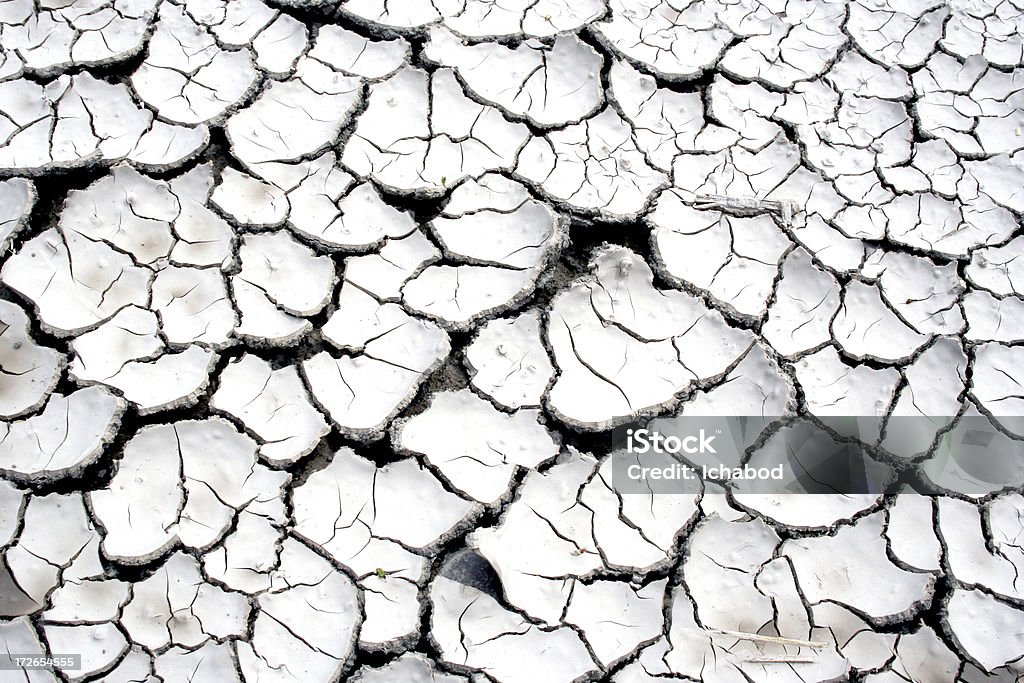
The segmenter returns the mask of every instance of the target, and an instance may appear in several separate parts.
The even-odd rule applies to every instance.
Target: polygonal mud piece
[[[655,412],[672,405],[695,381],[706,381],[724,374],[740,359],[753,340],[749,333],[729,327],[723,317],[689,294],[673,290],[660,290],[653,287],[653,273],[645,262],[626,248],[611,245],[596,252],[591,261],[592,274],[578,280],[552,300],[547,335],[559,373],[547,397],[549,408],[557,418],[577,428],[600,430],[625,422],[640,413]]]
[[[782,427],[751,453],[747,463],[754,468],[784,465],[783,481],[750,480],[733,482],[734,500],[742,508],[755,512],[764,517],[797,529],[823,530],[872,507],[880,499],[882,489],[893,477],[892,469],[865,456],[857,449],[851,454],[851,444],[835,440],[828,432],[807,421],[801,420]],[[855,470],[850,468],[851,456],[864,466]]]
[[[682,533],[698,514],[698,504],[703,486],[696,480],[677,482],[668,496],[633,491],[627,495],[620,493],[616,485],[612,458],[606,457],[601,462],[596,476],[590,480],[579,496],[579,503],[593,512],[593,537],[607,566],[623,571],[642,573],[666,567],[675,556],[675,549]],[[561,510],[544,507],[545,514],[553,519],[557,518]]]
[[[264,205],[259,211],[261,215],[281,220],[287,217],[289,227],[302,236],[329,250],[365,251],[380,245],[387,238],[399,238],[410,234],[417,226],[410,215],[385,202],[371,183],[357,183],[351,175],[338,166],[334,152],[327,152],[311,160],[294,163],[267,162],[252,165],[254,172],[273,185],[255,184],[263,187],[253,198]],[[225,190],[225,207],[230,203],[237,208],[236,215],[240,217],[246,212],[254,210]],[[273,202],[273,207],[265,205],[269,199]]]
[[[377,667],[365,665],[355,672],[350,680],[354,683],[391,683],[398,680],[410,683],[464,683],[468,681],[466,677],[439,671],[433,663],[422,654],[410,652],[385,665]]]
[[[0,421],[0,475],[18,481],[47,481],[75,475],[94,462],[117,433],[126,404],[124,400],[99,387],[89,387],[65,396],[58,393],[51,396],[40,413],[19,421]]]
[[[247,354],[226,366],[221,375],[218,389],[211,398],[211,408],[234,416],[264,442],[259,447],[260,456],[273,466],[287,466],[311,452],[329,430],[326,420],[313,406],[295,367],[289,366],[274,370],[270,364],[256,356]]]
[[[820,80],[796,83],[791,92],[786,95],[784,104],[776,110],[775,115],[782,121],[795,125],[807,124],[826,120],[833,115],[841,97],[840,93],[825,82]]]
[[[713,515],[697,528],[688,540],[688,554],[679,572],[684,584],[677,589],[672,612],[672,626],[669,635],[675,650],[664,659],[676,671],[689,675],[694,660],[702,658],[719,674],[703,680],[741,680],[726,673],[733,669],[754,674],[760,667],[792,661],[788,666],[772,667],[769,671],[792,669],[793,673],[780,680],[830,680],[848,666],[816,631],[790,564],[783,558],[772,559],[780,540],[777,534],[760,519],[730,523]],[[700,623],[702,633],[693,633],[694,617]]]
[[[257,65],[269,74],[281,77],[289,75],[296,65],[297,61],[307,49],[309,33],[307,26],[297,19],[281,12],[276,19],[260,32],[253,42]]]
[[[49,608],[42,613],[42,617],[46,622],[69,624],[97,624],[119,619],[122,607],[129,599],[130,583],[114,579],[108,580],[67,580],[49,595]]]
[[[37,196],[33,183],[27,179],[17,178],[0,181],[0,254],[5,254],[12,240],[27,224]]]
[[[708,91],[707,111],[710,115],[733,131],[738,138],[738,148],[755,152],[776,140],[781,130],[779,125],[767,118],[776,110],[784,104],[786,98],[780,93],[774,93],[757,84],[738,84],[720,75],[716,75]],[[676,185],[682,187],[687,185],[677,181]]]
[[[851,366],[843,362],[835,348],[828,346],[819,351],[803,357],[794,364],[797,379],[804,392],[806,410],[845,436],[856,436],[856,434],[843,434],[843,416],[853,416],[866,419],[858,420],[857,428],[864,438],[870,436],[870,443],[878,438],[884,418],[888,413],[893,402],[896,389],[901,381],[900,373],[895,368],[877,369],[864,365]],[[833,421],[828,419],[831,415],[841,419]]]
[[[780,416],[791,412],[794,390],[775,365],[769,361],[762,351],[752,351],[720,385],[709,390],[698,392],[692,399],[681,406],[679,414],[689,417],[704,416],[721,420],[723,414],[742,415],[743,430],[731,433],[734,447],[713,455],[697,453],[686,457],[695,466],[728,467],[740,466],[744,450],[758,441]],[[700,508],[706,516],[716,515],[729,521],[739,521],[747,518],[748,513],[737,508],[730,500],[722,483],[704,479],[704,493],[700,500]],[[671,415],[650,421],[649,428],[665,435],[678,435],[678,421]]]
[[[888,513],[888,521],[885,532],[892,555],[907,566],[926,571],[938,571],[940,567],[941,546],[933,528],[934,508],[931,497],[912,494],[903,494],[895,497]]]
[[[964,335],[967,340],[977,342],[993,341],[998,342],[1012,342],[1024,337],[1024,300],[1016,296],[997,297],[986,291],[971,290],[964,295],[962,303],[967,325]]]
[[[928,481],[941,489],[976,496],[1024,486],[1024,445],[1019,438],[1009,436],[978,409],[974,402],[968,402],[966,408],[956,420],[954,426],[941,434],[934,456],[923,462],[920,469]],[[1000,418],[1020,429],[1019,417],[1011,416]],[[960,457],[963,452],[969,453],[969,457]],[[980,441],[976,436],[981,433]]]
[[[320,27],[315,45],[309,53],[310,57],[319,60],[340,71],[370,79],[384,78],[394,73],[407,59],[409,52],[409,45],[400,38],[389,40],[373,40],[335,25],[325,25]]]
[[[206,575],[234,590],[255,594],[268,589],[271,583],[271,573],[278,567],[281,544],[285,533],[283,529],[288,519],[282,500],[253,510],[245,509],[240,512],[235,526],[220,544],[204,555],[203,560]]]
[[[1017,513],[1023,510],[1020,495],[1010,494],[996,499],[984,510],[971,503],[949,497],[937,498],[938,521],[937,530],[942,539],[945,551],[945,560],[953,577],[962,585],[982,587],[999,596],[1014,600],[1024,599],[1024,586],[1019,582],[1020,573],[1024,566],[1024,558],[1017,544],[1023,532]],[[992,538],[991,549],[986,540],[987,536]]]
[[[517,467],[535,468],[558,454],[558,443],[542,424],[540,410],[524,409],[510,415],[503,413],[467,388],[454,392],[441,392],[434,395],[425,411],[408,419],[396,422],[392,430],[392,439],[397,449],[421,455],[447,479],[454,488],[470,498],[486,504],[495,503],[504,497]],[[452,425],[461,425],[457,432],[452,432]]]
[[[345,564],[345,556],[335,551],[344,549],[348,540],[350,552],[357,555],[369,537],[402,544],[409,549],[426,550],[449,537],[458,526],[479,512],[481,507],[447,491],[431,472],[422,468],[414,459],[403,459],[379,468],[347,447],[336,453],[327,467],[314,473],[294,491],[295,531],[327,549]],[[419,512],[414,518],[406,514],[410,506]],[[357,565],[352,569],[361,574],[362,567]]]
[[[2,128],[5,139],[0,146],[0,171],[35,173],[56,169],[77,167],[88,161],[114,162],[126,159],[150,168],[165,170],[175,167],[195,156],[209,141],[209,131],[204,125],[193,128],[173,125],[155,120],[154,115],[134,103],[126,85],[108,83],[83,72],[74,76],[62,76],[44,85],[23,79],[0,82],[0,110],[7,120]]]
[[[207,29],[194,21],[184,8],[172,2],[161,4],[155,31],[149,41],[146,58],[130,78],[131,85],[142,100],[156,110],[163,119],[180,124],[193,125],[216,120],[245,97],[257,83],[259,74],[253,64],[250,50],[229,51],[221,49]]]
[[[239,322],[235,332],[237,336],[257,346],[288,346],[296,344],[300,339],[312,330],[312,322],[282,311],[267,295],[266,291],[238,277],[233,277],[231,281],[232,298],[239,315]]]
[[[449,260],[472,265],[429,265],[402,287],[403,300],[410,309],[437,320],[446,328],[460,330],[468,328],[476,319],[512,306],[531,294],[536,281],[558,253],[565,240],[564,221],[541,202],[531,199],[525,188],[518,183],[489,173],[478,180],[468,181],[452,192],[451,198],[442,215],[432,221],[430,226]]]
[[[159,319],[153,312],[132,305],[119,310],[110,320],[91,332],[82,335],[74,340],[71,345],[74,355],[70,368],[71,377],[80,381],[105,381],[115,377],[126,364],[142,359],[152,359],[160,355],[165,347],[159,336]]]
[[[1024,655],[1024,612],[979,590],[956,588],[945,603],[945,623],[953,641],[964,656],[989,672],[1010,663],[1017,664]]]
[[[600,0],[514,0],[497,5],[487,0],[470,0],[464,3],[460,2],[450,8],[443,20],[447,27],[465,36],[474,38],[506,36],[545,37],[563,33],[569,33],[587,25],[606,12],[605,3]]]
[[[896,166],[911,159],[913,122],[904,103],[846,93],[842,98],[835,116],[826,121],[797,125],[800,140],[806,147],[806,159],[810,166],[835,182],[836,189],[850,201],[878,203],[892,199],[892,194],[882,185],[875,169]]]
[[[350,257],[346,260],[344,272],[346,283],[351,283],[382,301],[400,301],[404,284],[426,266],[440,259],[441,253],[421,230],[415,230],[405,237],[388,239],[378,253]]]
[[[765,340],[779,353],[791,357],[800,353],[813,350],[830,340],[830,323],[840,304],[840,290],[835,278],[826,270],[816,267],[809,254],[802,248],[798,248],[789,253],[782,263],[781,278],[775,290],[775,297],[768,310],[768,316],[762,330]]]
[[[112,172],[84,190],[70,192],[61,214],[60,229],[69,238],[76,233],[95,241],[102,240],[119,251],[130,253],[137,264],[151,265],[169,255],[175,239],[171,226],[179,211],[178,201],[165,182],[154,180],[125,165],[114,167]]]
[[[830,600],[849,607],[872,623],[882,624],[905,620],[929,603],[934,589],[935,575],[909,572],[893,564],[886,554],[887,545],[882,534],[885,520],[882,513],[874,513],[860,519],[852,525],[841,527],[834,536],[788,540],[782,547],[782,553],[790,559],[797,581],[810,604]]]
[[[211,202],[241,226],[264,228],[276,227],[282,224],[289,215],[289,203],[283,191],[273,185],[261,181],[249,175],[228,167],[221,172],[220,180],[211,197]]]
[[[277,500],[291,475],[271,471],[256,463],[256,444],[221,417],[198,421],[185,421],[142,428],[127,444],[117,472],[107,487],[89,493],[92,510],[107,532],[103,542],[103,550],[106,557],[128,564],[145,563],[159,556],[179,542],[187,548],[206,549],[221,539],[242,509],[271,510],[282,502]],[[211,451],[218,453],[215,460],[208,457]]]
[[[933,140],[926,142],[915,143],[912,167],[926,176],[933,192],[951,200],[957,195],[959,182],[964,174],[964,168],[958,156],[944,140]],[[1011,200],[1010,193],[1003,194],[1001,185],[990,186],[987,181],[994,180],[982,169],[975,167],[973,173],[983,191],[997,190],[991,194],[998,196],[997,202]]]
[[[471,328],[478,319],[501,312],[516,305],[530,295],[532,287],[540,273],[536,270],[522,270],[493,266],[461,265],[431,265],[402,286],[402,296],[404,304],[414,312],[431,318],[448,330],[463,331]]]
[[[80,680],[102,673],[111,668],[130,647],[124,635],[112,622],[94,625],[69,625],[45,624],[42,629],[51,653],[81,653],[80,668],[58,666],[54,668],[64,671],[66,675],[76,676],[74,680]]]
[[[0,299],[0,417],[11,419],[35,411],[41,407],[59,380],[64,364],[64,359],[58,351],[36,344],[31,337],[29,318],[19,306],[6,300]]]
[[[653,640],[661,634],[663,622],[662,610],[667,578],[639,587],[618,581],[596,581],[590,584],[578,584],[574,589],[565,616],[566,623],[579,627],[590,646],[603,666],[607,668],[613,666],[639,647],[643,642]]]
[[[907,458],[914,457],[929,450],[939,431],[949,426],[962,409],[961,395],[964,391],[968,359],[960,343],[953,338],[939,338],[902,371],[906,381],[898,390],[898,399],[891,408],[886,438],[879,444],[890,453]]]
[[[132,641],[152,651],[157,651],[171,645],[195,648],[212,638],[217,639],[244,635],[250,607],[244,596],[224,590],[203,580],[196,559],[180,550],[170,557],[155,573],[132,585],[132,596],[124,608],[120,620]]]
[[[139,646],[132,645],[129,650],[113,668],[105,674],[103,679],[104,683],[130,683],[149,682],[153,664],[153,655],[143,651]]]
[[[697,615],[705,628],[746,633],[757,633],[780,617],[788,617],[796,624],[776,623],[775,628],[796,625],[807,629],[806,617],[793,610],[792,606],[776,604],[775,598],[788,597],[782,594],[772,595],[792,584],[792,576],[780,580],[769,565],[772,555],[780,540],[775,532],[760,519],[744,522],[732,522],[713,516],[697,527],[687,540],[687,558],[681,568],[685,578],[687,588],[697,607]],[[794,637],[805,633],[794,634],[783,632],[785,636]],[[781,606],[784,614],[775,614]]]
[[[191,170],[169,181],[170,189],[178,199],[180,209],[174,224],[174,232],[178,239],[171,251],[171,262],[182,265],[227,267],[233,262],[232,243],[234,233],[230,226],[207,206],[214,183],[213,166],[210,162],[195,167]]]
[[[426,58],[443,66],[454,68],[471,93],[509,113],[514,118],[523,117],[539,127],[558,126],[579,121],[595,112],[603,102],[600,74],[602,59],[593,49],[574,35],[559,35],[550,45],[539,41],[526,41],[513,48],[493,43],[466,44],[458,37],[443,29],[435,28],[430,31],[424,54]]]
[[[31,496],[24,507],[21,516],[22,524],[15,542],[5,549],[0,564],[0,616],[7,617],[32,614],[42,609],[49,593],[60,584],[63,574],[73,574],[69,569],[76,561],[86,563],[97,561],[96,573],[100,572],[95,550],[96,532],[90,520],[81,496],[77,494],[60,495],[52,494],[45,496]]]
[[[449,336],[434,324],[409,315],[398,305],[391,303],[381,304],[357,287],[345,285],[340,291],[337,309],[323,329],[324,338],[346,352],[340,356],[324,350],[303,362],[302,369],[316,403],[345,434],[362,439],[371,439],[381,435],[391,420],[411,401],[422,382],[442,363],[450,351]]]
[[[943,33],[941,44],[947,50],[963,58],[979,54],[992,64],[1010,68],[1020,65],[1024,60],[1024,40],[1015,28],[1020,18],[1012,14],[1004,16],[998,13],[977,13],[956,7]]]
[[[924,68],[914,73],[913,80],[917,98],[915,109],[922,126],[927,128],[934,136],[944,140],[958,153],[980,156],[1017,152],[1022,148],[1016,134],[1021,110],[1018,79],[1014,74],[991,68],[980,55],[972,55],[963,61],[943,52],[930,57]]]
[[[867,259],[862,269],[863,275],[868,278],[877,278],[878,287],[885,302],[920,334],[955,334],[961,331],[964,325],[964,318],[958,303],[966,288],[957,271],[957,264],[953,262],[941,266],[929,259],[906,254],[876,250]]]
[[[728,48],[718,66],[725,73],[743,78],[765,82],[780,88],[791,88],[794,84],[814,78],[831,66],[847,39],[844,29],[847,17],[846,4],[839,2],[818,2],[804,6],[799,15],[769,11],[767,6],[754,3],[735,5],[723,3],[725,11],[719,12],[720,21],[744,40]]]
[[[296,540],[286,539],[283,546],[280,569],[274,572],[272,587],[257,598],[258,611],[252,626],[252,639],[235,643],[238,662],[244,679],[277,682],[326,683],[337,679],[352,653],[361,619],[359,591],[348,577],[335,569],[324,559]]]
[[[329,301],[336,281],[333,261],[328,256],[319,256],[310,248],[298,242],[286,230],[263,234],[248,234],[243,237],[239,253],[242,264],[241,271],[232,279],[236,283],[240,281],[260,290],[270,302],[289,315],[300,316],[311,316],[319,312]]]
[[[389,652],[400,651],[419,639],[421,628],[420,619],[425,607],[420,603],[420,588],[414,581],[398,576],[393,576],[381,567],[383,577],[375,570],[361,577],[358,583],[363,595],[365,619],[360,631],[359,647],[370,652]]]
[[[898,196],[883,207],[884,218],[888,221],[886,231],[888,238],[897,243],[955,258],[962,258],[971,253],[973,261],[985,264],[985,260],[976,258],[992,253],[998,254],[1003,250],[999,248],[975,250],[975,247],[1002,244],[1014,233],[1015,223],[1012,213],[980,194],[971,201],[951,201],[929,193],[915,193]],[[1000,261],[995,260],[997,268]]]
[[[440,216],[430,222],[430,228],[448,257],[453,260],[484,265],[494,265],[515,269],[528,269],[543,264],[552,249],[560,247],[564,237],[564,222],[549,206],[532,198],[525,187],[516,182],[495,174],[487,174],[478,179],[466,181],[453,191]]]
[[[25,617],[6,621],[0,622],[0,647],[6,653],[17,653],[27,656],[45,657],[47,653],[30,621]],[[45,670],[31,669],[25,669],[20,672],[20,680],[26,683],[51,683],[58,680],[53,673]]]
[[[237,683],[239,679],[230,644],[208,641],[195,650],[174,647],[162,652],[154,659],[153,670],[162,681],[179,680],[187,680],[191,683]]]
[[[29,10],[25,19],[18,22],[12,14],[25,9],[20,3],[12,3],[12,10],[4,11],[3,32],[4,48],[20,57],[26,69],[41,76],[50,76],[76,67],[103,66],[122,61],[136,54],[144,46],[157,3],[153,0],[136,0],[132,2],[93,2],[80,0],[75,2],[40,5],[34,12]]]
[[[360,577],[359,584],[364,591],[365,620],[360,633],[360,645],[372,650],[391,649],[397,644],[415,637],[419,630],[418,582],[425,576],[426,560],[408,549],[426,553],[457,532],[479,513],[480,507],[446,491],[434,476],[411,459],[400,460],[379,469],[347,448],[337,452],[328,467],[313,474],[293,492],[295,533],[315,544]],[[413,517],[406,514],[411,503],[420,513]]]
[[[821,182],[819,178],[800,166],[800,150],[796,145],[776,135],[754,151],[749,151],[738,145],[714,154],[678,155],[673,164],[673,173],[677,190],[684,201],[694,201],[710,208],[723,209],[739,215],[755,213],[770,213],[783,223],[791,225],[799,223],[800,209],[806,208],[801,200],[795,198],[808,192],[807,185]]]
[[[760,318],[765,314],[767,304],[772,294],[780,263],[791,244],[769,215],[747,217],[728,216],[718,211],[701,211],[684,204],[678,194],[669,191],[661,194],[650,217],[655,228],[652,237],[655,258],[670,280],[679,286],[688,285],[706,291],[727,311],[743,318]]]
[[[26,243],[19,252],[7,260],[0,271],[3,282],[33,302],[38,317],[45,330],[63,335],[78,334],[103,322],[127,305],[146,305],[148,298],[148,289],[153,273],[148,269],[134,265],[131,257],[99,241],[94,241],[75,231],[66,234],[52,227]]]
[[[159,317],[163,335],[169,344],[179,346],[197,344],[207,348],[221,349],[234,343],[233,334],[237,321],[237,315],[228,296],[226,280],[219,270],[214,268],[184,268],[169,266],[158,273],[152,284],[152,297],[150,305]]]
[[[334,143],[363,96],[362,78],[341,75],[320,61],[304,58],[299,61],[294,75],[284,81],[275,81],[250,105],[230,116],[225,124],[225,130],[231,143],[232,154],[245,164],[273,161],[290,161],[321,151]]]
[[[611,66],[609,96],[613,98],[625,119],[632,125],[634,139],[656,168],[669,171],[675,158],[682,151],[719,151],[738,141],[739,136],[736,131],[707,122],[704,116],[704,103],[699,93],[685,93],[658,87],[655,79],[631,67],[627,62],[616,60]]]
[[[453,665],[482,670],[501,683],[523,683],[540,680],[562,683],[578,680],[598,669],[579,635],[567,626],[545,629],[504,608],[493,598],[473,588],[438,575],[431,586],[431,638],[437,645],[443,660]],[[545,657],[536,657],[536,652],[545,652]]]
[[[793,235],[808,252],[828,270],[834,273],[852,273],[858,271],[865,259],[866,249],[863,240],[848,237],[839,230],[826,223],[820,215],[811,215],[802,225],[794,226]]]
[[[606,107],[602,112],[591,118],[556,131],[544,137],[533,137],[519,155],[515,171],[516,175],[537,186],[555,202],[563,202],[573,209],[598,215],[609,220],[628,221],[639,215],[657,190],[667,184],[669,176],[651,165],[632,137],[632,128],[610,107]]]
[[[717,418],[727,415],[744,416],[742,444],[737,442],[735,452],[720,452],[714,455],[688,454],[688,459],[695,464],[740,466],[739,459],[744,449],[754,444],[765,428],[778,418],[792,413],[796,406],[796,392],[791,379],[769,355],[765,347],[756,343],[729,373],[722,382],[708,389],[696,392],[679,406],[678,415]],[[651,421],[650,427],[667,436],[679,428],[674,424],[675,414]]]
[[[869,359],[885,363],[895,363],[910,357],[930,340],[930,336],[919,333],[905,323],[884,301],[878,288],[856,281],[848,283],[843,292],[841,306],[831,324],[834,337],[841,349],[858,360]]]
[[[492,564],[500,579],[503,593],[514,606],[551,625],[558,625],[579,578],[588,578],[606,566],[637,573],[649,572],[670,562],[678,534],[698,513],[696,502],[700,489],[699,482],[681,483],[676,495],[618,494],[613,487],[610,459],[599,466],[593,457],[568,449],[545,472],[529,472],[516,501],[511,504],[498,527],[476,530],[467,542]]]
[[[696,601],[688,594],[686,582],[675,587],[670,611],[671,625],[665,645],[652,647],[652,656],[641,660],[645,666],[664,674],[708,681],[766,680],[794,683],[813,681],[848,680],[850,664],[829,645],[831,639],[827,630],[808,626],[806,611],[799,599],[792,576],[781,561],[766,564],[749,590],[763,606],[766,599],[771,601],[770,611],[777,613],[775,622],[766,624],[763,633],[741,632],[708,628],[698,619]],[[742,580],[725,565],[725,580],[749,587],[752,573],[741,566]],[[721,617],[726,623],[743,619],[743,605],[737,611],[723,611]],[[748,534],[755,535],[757,522],[750,522]],[[742,561],[746,548],[731,554]],[[788,638],[774,636],[781,631]]]
[[[471,384],[499,404],[511,410],[517,410],[524,407],[540,407],[543,395],[553,376],[554,370],[541,338],[541,317],[539,311],[531,310],[513,319],[497,319],[486,322],[465,350],[465,361],[469,371]]]
[[[906,0],[888,0],[872,5],[851,5],[847,29],[855,42],[867,56],[886,65],[912,67],[923,64],[941,36],[944,23],[950,11],[946,6]]]
[[[697,76],[714,65],[735,36],[716,20],[716,11],[721,6],[709,3],[678,8],[667,0],[645,0],[641,3],[631,3],[624,0],[610,0],[611,15],[608,20],[595,24],[596,33],[603,42],[644,68],[664,78],[672,80],[687,80]]]
[[[861,670],[881,669],[892,660],[899,635],[892,633],[879,633],[873,630],[868,623],[848,609],[832,602],[823,602],[812,606],[811,611],[816,625],[831,632],[831,639],[835,642],[837,651],[850,662],[851,667]]]
[[[144,414],[172,407],[193,405],[205,390],[216,359],[215,352],[192,344],[180,352],[168,353],[164,341],[159,335],[157,315],[148,310],[128,305],[98,328],[75,339],[71,345],[76,355],[69,368],[71,377],[82,384],[102,383],[117,389]]]
[[[998,155],[982,161],[965,161],[963,167],[978,184],[978,190],[1000,205],[1017,212],[1024,211],[1024,194],[1021,189],[1024,184],[1024,154],[1019,152],[1012,155]],[[950,150],[949,156],[954,156]]]
[[[923,626],[914,632],[900,636],[896,649],[896,658],[890,665],[890,669],[905,680],[920,680],[953,681],[957,671],[961,665],[960,659],[930,627]]]
[[[393,3],[380,0],[345,0],[341,3],[345,13],[368,23],[399,30],[419,27],[436,21],[443,16],[442,11],[448,5],[454,9],[454,5],[445,2],[440,9],[433,3],[422,3],[415,0],[399,0]],[[315,4],[315,0],[289,0],[289,3],[298,5]]]
[[[1017,260],[1024,250],[1024,238],[1017,237],[1001,246],[978,249],[972,253],[971,261],[966,270],[966,275],[972,284],[998,295],[1014,295],[1021,296],[1024,292],[1024,275]]]
[[[1024,397],[1021,390],[1021,383],[1024,379],[1021,357],[1024,357],[1024,347],[1009,347],[993,343],[977,345],[973,350],[973,361],[972,393],[981,408],[995,416],[995,420],[1006,429],[1019,436],[1024,435]]]
[[[247,47],[268,26],[274,21],[279,13],[259,0],[229,0],[223,3],[189,3],[190,14],[196,15],[200,22],[211,27],[220,44],[231,47]]]
[[[372,177],[382,185],[396,192],[438,196],[467,177],[491,170],[508,170],[515,164],[516,156],[529,135],[525,125],[507,122],[497,109],[477,104],[465,96],[452,69],[439,69],[430,75],[412,66],[407,66],[385,81],[371,85],[367,109],[359,118],[342,156],[342,161],[357,174]]]

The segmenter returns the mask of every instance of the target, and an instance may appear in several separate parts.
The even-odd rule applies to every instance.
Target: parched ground
[[[1024,84],[1024,3],[1008,0],[0,0],[0,654],[81,654],[81,669],[0,671],[0,681],[481,683],[656,682],[1011,683],[1024,671]],[[851,442],[836,415],[867,419],[876,466],[920,494],[772,495],[692,480],[673,495],[622,494],[612,482],[612,431],[643,416],[749,416],[748,458],[799,443],[810,453]],[[938,462],[963,443],[990,457]]]

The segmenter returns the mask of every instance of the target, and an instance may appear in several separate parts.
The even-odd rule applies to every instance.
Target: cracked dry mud
[[[0,681],[480,683],[704,681],[708,683],[1009,683],[1024,674],[1024,142],[1024,5],[1018,0],[678,0],[0,0],[0,654],[82,654],[81,669],[0,671]],[[695,479],[673,495],[623,494],[612,484],[611,429],[647,417],[748,415],[747,457],[756,464],[794,443],[815,454],[850,439],[837,416],[860,416],[871,428],[878,476],[906,475],[921,494],[779,495]],[[935,466],[936,455],[975,420],[989,421],[999,484]],[[887,425],[912,416],[933,418],[900,439]]]

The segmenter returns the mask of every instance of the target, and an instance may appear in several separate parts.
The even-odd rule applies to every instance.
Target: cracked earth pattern
[[[965,417],[992,421],[995,453],[1019,453],[1024,431],[1024,115],[1024,3],[997,0],[0,0],[0,653],[81,653],[81,670],[0,671],[0,681],[482,683],[605,681],[971,683],[1015,681],[1024,670],[1024,462],[1000,460],[998,484],[979,494],[967,471],[941,477],[929,458]],[[822,421],[841,414],[876,420],[878,466],[911,475],[925,494],[764,496],[697,480],[676,495],[620,495],[611,484],[610,428],[655,415],[758,415],[751,453],[816,425],[826,441],[849,439]],[[930,416],[929,428],[895,443],[884,426],[896,416]]]

